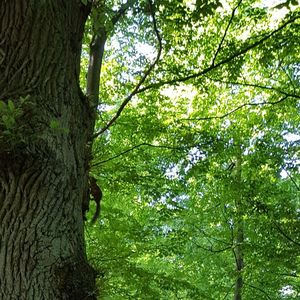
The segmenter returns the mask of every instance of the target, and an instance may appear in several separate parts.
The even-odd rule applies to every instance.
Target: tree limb
[[[232,246],[230,246],[220,249],[214,250],[212,245],[210,248],[205,248],[207,247],[202,246],[197,243],[193,241],[191,242],[199,248],[212,253],[219,253],[224,252],[228,250],[232,249]]]
[[[118,11],[116,12],[115,13],[113,17],[112,16],[112,21],[113,25],[115,25],[125,13],[126,11],[136,3],[139,1],[135,0],[128,0],[126,3],[122,4]]]
[[[153,6],[152,0],[149,0],[149,4],[151,12],[153,27],[157,38],[158,44],[158,52],[155,60],[154,61],[148,68],[144,73],[144,74],[131,93],[125,99],[120,106],[115,115],[105,126],[96,133],[95,133],[93,137],[95,138],[102,134],[103,133],[113,125],[119,117],[126,106],[134,96],[138,93],[140,88],[143,84],[158,62],[160,58],[162,51],[162,40],[159,32],[157,27],[157,23],[156,21],[154,5]]]
[[[104,49],[107,37],[107,34],[104,28],[95,33],[92,39],[90,46],[90,54],[88,70],[87,75],[87,96],[90,102],[91,107],[93,110],[97,107],[99,100],[99,92],[101,72],[102,62],[104,53]]]
[[[249,286],[250,287],[259,291],[264,294],[267,298],[268,299],[272,300],[268,294],[262,289],[258,287],[254,286],[250,284],[245,283],[245,285]]]
[[[174,79],[163,81],[151,84],[139,89],[136,94],[141,93],[153,88],[158,88],[165,85],[170,85],[188,81],[192,79],[195,79],[204,75],[218,68],[245,54],[251,50],[262,44],[274,35],[276,34],[285,28],[285,27],[299,19],[300,17],[296,17],[292,18],[280,26],[275,30],[266,35],[262,38],[254,43],[244,47],[244,48],[228,57],[222,60],[218,63],[210,66],[197,73],[182,77],[179,77]]]
[[[287,170],[283,168],[283,169],[287,174],[290,179],[294,185],[298,192],[300,192],[300,188],[294,179],[291,175]]]
[[[181,147],[175,147],[164,145],[155,145],[148,143],[141,143],[139,144],[134,146],[117,154],[116,155],[109,158],[93,164],[93,167],[96,166],[106,163],[117,158],[134,150],[144,146],[152,147],[157,148],[161,148],[165,149],[181,151],[185,149]]]
[[[232,284],[228,290],[228,291],[224,297],[223,300],[227,299],[228,296],[231,291],[232,287],[233,288],[235,284],[236,283]]]
[[[90,56],[88,69],[87,76],[87,96],[90,102],[92,108],[94,111],[99,102],[99,90],[100,86],[101,70],[104,52],[104,49],[108,34],[108,32],[104,26],[104,25],[96,30],[95,30],[93,37],[90,46]],[[111,20],[114,27],[120,19],[125,13],[137,0],[129,0],[121,6],[118,11],[114,12],[114,14]]]
[[[211,64],[213,67],[215,64],[215,62],[220,51],[222,47],[222,45],[225,39],[228,32],[230,26],[232,22],[235,15],[235,13],[239,6],[241,5],[242,1],[243,0],[239,0],[238,4],[236,6],[233,10],[231,16],[221,40],[219,44],[216,52],[214,56],[213,60]]]
[[[300,95],[299,95],[292,93],[288,93],[277,88],[270,86],[265,86],[258,84],[254,84],[246,82],[230,81],[226,81],[216,78],[212,78],[208,76],[204,76],[207,78],[213,81],[218,82],[225,84],[236,85],[250,87],[261,89],[265,90],[274,91],[278,93],[286,96],[295,98],[300,99]]]
[[[286,234],[276,222],[274,221],[273,223],[276,228],[281,235],[282,235],[288,240],[294,244],[298,246],[300,246],[300,243],[296,241]]]
[[[144,142],[136,145],[117,154],[116,155],[104,160],[97,162],[92,165],[94,167],[103,164],[120,157],[134,150],[144,146],[148,147],[164,149],[175,151],[184,151],[188,149],[188,148],[199,147],[207,145],[209,145],[213,142],[211,141],[204,143],[199,145],[199,143],[190,145],[188,145],[185,147],[179,147],[167,145],[155,145],[148,143]]]
[[[232,110],[222,115],[218,116],[212,116],[196,118],[189,118],[183,120],[187,121],[199,121],[217,119],[223,119],[232,114],[245,107],[250,106],[272,105],[278,104],[286,100],[290,96],[285,96],[278,100],[279,101],[269,102],[265,101],[257,103],[245,103],[238,106]]]

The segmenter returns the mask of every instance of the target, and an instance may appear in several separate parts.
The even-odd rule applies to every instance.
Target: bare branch
[[[95,134],[94,133],[94,138],[98,137],[100,135],[105,132],[108,128],[114,124],[119,117],[126,106],[134,96],[138,93],[140,88],[143,84],[158,62],[160,58],[162,51],[162,40],[160,34],[158,30],[157,25],[154,6],[151,0],[149,0],[149,6],[150,6],[153,25],[154,30],[157,38],[158,44],[158,52],[155,60],[154,61],[148,68],[144,73],[144,74],[131,93],[125,99],[120,106],[114,117],[99,131]]]
[[[214,244],[209,240],[212,240],[218,243],[221,243],[230,247],[232,247],[233,243],[228,243],[228,242],[214,237],[205,232],[202,228],[198,228],[198,227],[194,225],[194,229],[195,228],[200,231],[203,235],[209,242],[210,244]]]
[[[295,278],[299,278],[300,276],[299,274],[298,276],[295,272],[295,274],[281,273],[277,275],[280,275],[278,276],[290,277]]]
[[[285,27],[299,19],[300,17],[296,17],[292,18],[280,26],[275,30],[266,35],[262,38],[254,43],[244,47],[244,48],[228,57],[222,60],[218,63],[210,66],[197,73],[189,75],[190,76],[180,77],[173,79],[150,84],[144,87],[139,89],[136,94],[141,93],[153,88],[158,88],[165,85],[170,85],[188,81],[192,79],[198,78],[220,67],[245,54],[251,50],[262,44],[270,38],[285,28]]]
[[[230,26],[232,22],[235,15],[235,13],[239,6],[241,5],[242,1],[243,0],[239,0],[239,1],[235,8],[233,9],[230,20],[229,21],[226,28],[220,43],[219,44],[217,50],[215,54],[211,65],[214,66],[215,64],[215,60],[216,60],[219,53],[222,47],[224,41],[226,37]]]

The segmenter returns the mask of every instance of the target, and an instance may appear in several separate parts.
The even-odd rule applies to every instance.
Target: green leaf
[[[4,124],[7,129],[12,129],[15,125],[15,119],[10,115],[3,115],[2,118],[2,120]]]
[[[51,129],[55,129],[56,130],[60,128],[60,122],[56,119],[52,119],[50,122],[50,127]]]
[[[15,110],[15,106],[12,100],[8,100],[8,105],[7,105],[10,112],[13,113]]]
[[[3,113],[7,111],[7,105],[4,101],[0,100],[0,113]]]

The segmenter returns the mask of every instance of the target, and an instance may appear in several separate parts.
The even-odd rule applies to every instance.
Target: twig
[[[128,0],[126,3],[122,4],[118,11],[116,12],[115,13],[113,17],[112,18],[112,22],[114,26],[125,13],[127,10],[128,9],[134,5],[137,1],[138,0]]]
[[[136,145],[117,154],[116,155],[104,160],[97,162],[92,165],[94,167],[105,163],[118,158],[119,157],[137,149],[144,146],[148,147],[157,148],[175,151],[185,151],[188,149],[195,147],[202,147],[210,145],[213,143],[213,139],[208,141],[200,144],[198,143],[185,145],[185,147],[179,147],[167,145],[155,145],[148,143],[144,142]]]
[[[210,243],[211,244],[213,243],[210,240],[210,239],[215,241],[216,242],[221,243],[225,245],[229,246],[229,248],[231,248],[233,244],[234,243],[229,243],[225,241],[219,239],[211,236],[202,229],[201,228],[197,228],[197,226],[193,226],[200,231],[203,235]]]

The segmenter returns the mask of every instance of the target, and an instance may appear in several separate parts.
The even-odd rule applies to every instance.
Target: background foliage
[[[299,7],[297,1],[220,1],[158,0],[153,2],[143,1],[127,1],[128,7],[116,25],[112,22],[114,14],[125,4],[121,1],[96,2],[87,25],[82,57],[82,86],[84,90],[87,69],[89,45],[94,31],[104,26],[108,34],[101,72],[99,115],[95,130],[97,137],[93,146],[93,161],[91,171],[104,192],[99,222],[93,226],[87,224],[86,231],[87,246],[90,259],[100,272],[101,299],[233,299],[235,281],[239,275],[244,279],[243,299],[297,299],[300,295],[299,266],[300,229],[299,124],[299,49]],[[97,134],[112,119],[123,104],[122,115],[101,134]],[[239,248],[244,261],[241,275],[237,273],[237,256]],[[242,243],[238,237],[241,230],[243,234]]]

